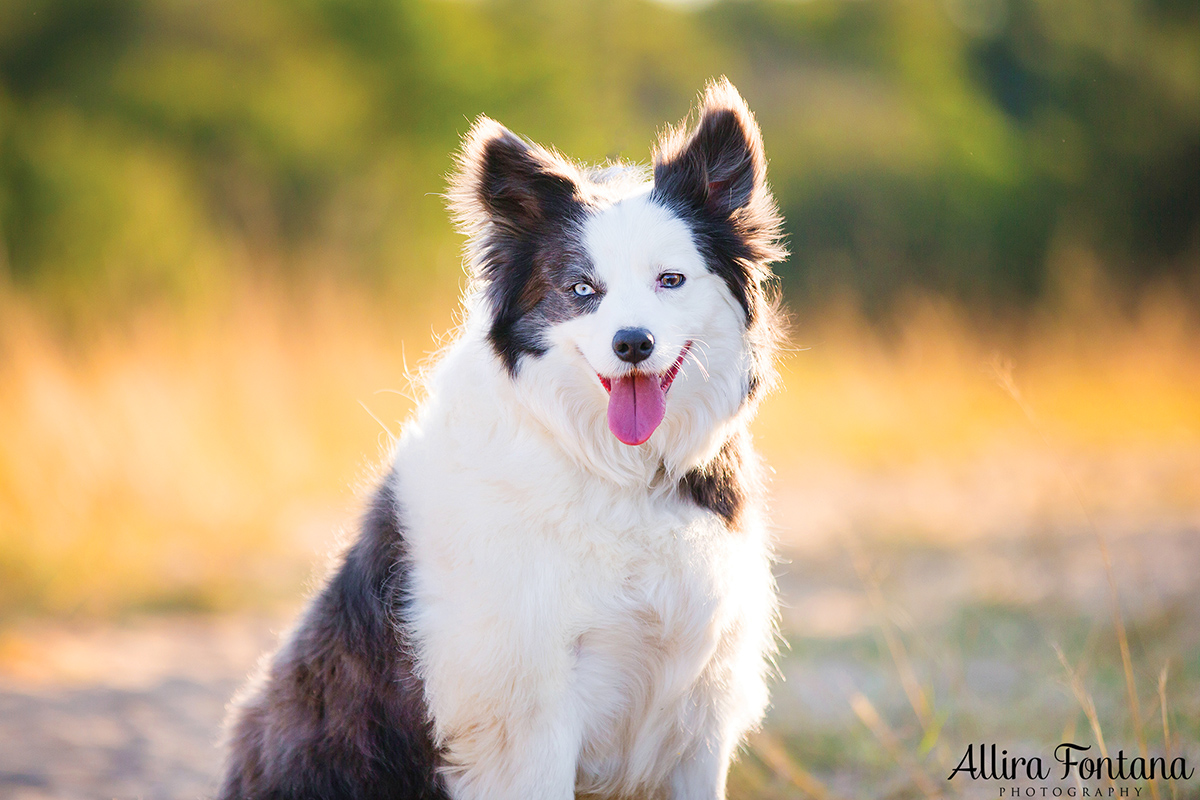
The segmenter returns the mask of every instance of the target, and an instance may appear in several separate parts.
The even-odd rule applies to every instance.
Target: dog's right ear
[[[451,178],[449,194],[451,209],[462,228],[470,235],[481,234],[492,224],[504,234],[517,235],[535,232],[548,222],[569,213],[578,190],[578,176],[572,165],[556,155],[517,136],[497,122],[486,117],[480,117],[466,136],[458,158],[457,169]]]

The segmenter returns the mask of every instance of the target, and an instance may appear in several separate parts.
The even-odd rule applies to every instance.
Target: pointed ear
[[[534,230],[569,207],[578,190],[578,177],[573,166],[558,156],[517,136],[500,124],[486,117],[480,117],[467,135],[458,158],[457,170],[451,178],[449,195],[452,212],[468,233],[479,233],[489,222],[511,233]]]
[[[698,124],[690,131],[685,123],[664,134],[654,151],[654,174],[655,190],[660,196],[721,218],[728,218],[740,210],[755,203],[763,194],[770,200],[766,184],[766,163],[759,129],[746,103],[728,80],[722,78],[707,85],[701,101]]]

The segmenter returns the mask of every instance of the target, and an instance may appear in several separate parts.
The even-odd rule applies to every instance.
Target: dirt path
[[[258,618],[151,618],[113,626],[15,631],[5,639],[3,672],[0,676],[0,798],[27,800],[42,798],[196,798],[212,796],[220,766],[218,739],[226,704],[263,652],[271,647],[279,622]]]

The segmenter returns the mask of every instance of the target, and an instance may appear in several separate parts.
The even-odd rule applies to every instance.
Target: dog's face
[[[706,90],[697,126],[669,132],[655,150],[653,176],[638,168],[621,165],[588,171],[519,138],[491,120],[480,119],[468,137],[452,189],[453,207],[470,236],[474,276],[489,315],[487,339],[529,406],[561,437],[587,439],[583,448],[592,459],[614,442],[631,448],[648,443],[664,461],[685,462],[710,445],[718,430],[748,405],[769,368],[773,310],[765,294],[770,262],[781,257],[778,216],[765,179],[765,163],[758,128],[738,93],[725,81]]]
[[[694,370],[700,378],[713,358],[712,347],[741,343],[743,323],[726,287],[707,267],[687,224],[645,192],[622,199],[587,216],[580,234],[588,268],[570,276],[562,290],[576,300],[580,313],[546,330],[546,340],[555,348],[579,354],[583,366],[608,393],[606,419],[610,432],[625,445],[639,445],[647,441],[664,420],[669,392],[688,366],[672,402],[681,398]]]

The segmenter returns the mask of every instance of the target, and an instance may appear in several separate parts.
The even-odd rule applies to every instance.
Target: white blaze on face
[[[668,407],[667,393],[689,354],[689,342],[694,350],[706,351],[714,339],[737,339],[736,350],[741,351],[741,311],[720,278],[709,272],[698,250],[690,228],[667,208],[650,201],[647,192],[627,198],[595,213],[584,223],[583,240],[602,299],[597,309],[560,325],[553,338],[581,353],[598,381],[609,390],[608,421],[610,432],[625,444],[637,445],[647,441],[662,422]],[[634,366],[618,358],[612,343],[617,332],[628,327],[648,330],[655,341],[652,355]],[[672,272],[684,277],[683,284],[671,289],[660,284],[661,275]]]

